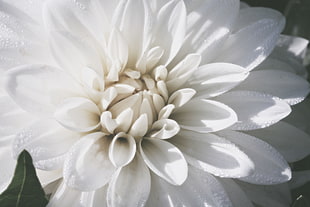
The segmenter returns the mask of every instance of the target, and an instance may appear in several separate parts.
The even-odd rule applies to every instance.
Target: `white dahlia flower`
[[[290,114],[292,105],[301,102],[309,93],[309,84],[306,80],[306,73],[300,62],[307,43],[304,39],[280,35],[285,23],[283,16],[279,12],[265,8],[250,8],[236,0],[25,0],[0,0],[0,64],[1,70],[0,131],[0,192],[6,188],[12,176],[17,156],[24,148],[30,152],[39,177],[47,193],[52,194],[48,207],[151,206],[225,206],[248,207],[257,205],[264,206],[288,206],[291,202],[287,183],[291,178],[291,170],[288,163],[302,159],[309,154],[310,136],[296,127],[281,120]]]

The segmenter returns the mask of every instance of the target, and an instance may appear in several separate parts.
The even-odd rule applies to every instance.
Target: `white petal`
[[[11,142],[13,139],[13,137],[9,138],[9,141],[4,140],[4,137],[1,137],[0,142],[0,162],[2,163],[0,166],[1,175],[0,178],[0,193],[2,193],[7,187],[9,185],[14,174],[15,164],[16,166],[16,161],[17,160],[13,159],[12,152]]]
[[[270,95],[257,92],[253,91],[233,91],[224,94],[215,98],[215,100],[222,102],[226,104],[230,107],[237,113],[238,117],[238,122],[231,127],[231,129],[238,130],[251,130],[255,129],[264,128],[276,123],[290,114],[291,110],[290,106],[284,101],[276,97]]]
[[[131,125],[133,117],[133,110],[131,108],[127,108],[118,115],[115,120],[117,124],[116,132],[127,132],[129,129]]]
[[[198,54],[190,54],[186,56],[184,60],[183,60],[177,65],[169,71],[167,79],[167,86],[168,90],[170,93],[178,89],[188,80],[199,65],[201,60],[201,56]]]
[[[55,109],[56,105],[60,103],[64,98],[71,96],[83,96],[82,91],[75,81],[66,75],[65,73],[58,69],[49,66],[43,65],[26,65],[9,71],[7,74],[7,78],[5,84],[6,90],[15,102],[22,108],[29,112],[45,116],[50,116]]]
[[[108,206],[107,201],[107,191],[108,185],[105,185],[105,186],[101,188],[96,190],[94,193],[93,201],[92,206],[93,207],[106,207]]]
[[[114,69],[121,70],[125,68],[128,58],[128,47],[127,43],[121,33],[115,28],[111,31],[110,38],[108,44],[109,54],[112,62],[115,63],[115,62],[119,64],[119,68],[116,68]],[[110,76],[106,77],[109,78],[109,77]],[[116,82],[118,80],[117,78]]]
[[[281,71],[275,70],[264,70],[260,71],[254,71],[250,73],[249,77],[238,86],[237,86],[236,90],[251,90],[270,94],[278,97],[284,100],[291,105],[297,104],[303,100],[307,96],[310,91],[310,84],[306,80],[301,77],[288,72]]]
[[[180,128],[180,127],[177,122],[171,119],[161,119],[153,123],[150,134],[149,135],[150,137],[162,139],[166,139],[170,138],[174,136],[179,132]]]
[[[21,2],[17,1],[3,0],[0,4],[0,28],[1,26],[0,35],[0,68],[5,70],[29,63],[43,63],[49,62],[49,52],[46,48],[46,44],[44,31],[38,27],[40,23],[41,19],[40,17],[42,9],[42,1],[35,0],[31,2]]]
[[[82,191],[88,191],[95,190],[103,186],[110,181],[111,178],[115,171],[115,168],[109,159],[108,152],[110,141],[106,136],[105,138],[103,134],[99,132],[97,133],[89,134],[84,137],[71,148],[65,161],[63,174],[64,180],[68,186],[78,189]]]
[[[114,15],[115,21],[116,26],[118,26],[126,41],[128,45],[128,50],[129,56],[128,63],[129,67],[134,67],[140,56],[144,51],[144,47],[146,47],[149,41],[148,31],[150,23],[150,18],[152,15],[148,9],[147,3],[142,0],[129,0],[127,1],[122,1],[120,2],[116,11]],[[133,21],[136,24],[132,24]]]
[[[229,198],[233,205],[233,206],[240,207],[254,207],[254,206],[251,201],[242,189],[235,183],[233,179],[218,179],[224,188],[227,193]]]
[[[21,129],[21,128],[26,126],[32,122],[34,118],[31,114],[26,112],[13,102],[11,98],[7,96],[1,96],[0,99],[0,133],[1,137],[2,137],[15,134],[15,133]]]
[[[180,150],[173,145],[167,142],[157,139],[153,139],[149,138],[143,140],[140,144],[140,151],[143,158],[148,167],[155,173],[159,176],[164,179],[168,182],[174,185],[180,185],[187,179],[188,169],[186,161]]]
[[[237,116],[235,112],[227,106],[219,102],[208,100],[203,100],[195,99],[197,100],[192,100],[177,110],[171,115],[171,119],[176,120],[181,127],[182,128],[192,130],[199,132],[209,132],[221,130],[226,128],[234,124],[237,120]]]
[[[253,172],[254,168],[254,164],[253,163],[244,152],[243,152],[235,145],[229,141],[224,139],[220,137],[209,133],[203,134],[185,130],[181,130],[179,134],[170,141],[176,146],[184,153],[185,157],[190,164],[205,171],[221,177],[228,177],[233,178],[244,177],[249,175]]]
[[[63,167],[63,163],[67,152],[74,143],[78,141],[81,135],[68,130],[59,125],[56,121],[51,119],[45,120],[39,120],[35,122],[28,127],[21,130],[16,136],[13,147],[15,159],[19,155],[21,151],[25,149],[31,154],[35,167],[44,170],[53,170],[58,169]]]
[[[272,126],[263,129],[246,132],[251,135],[259,138],[265,141],[270,144],[278,150],[284,157],[288,162],[295,162],[305,157],[310,154],[310,136],[303,131],[287,123],[281,121],[276,124]]]
[[[238,132],[232,131],[227,130],[227,131],[216,132],[221,136],[236,144],[239,148],[247,154],[253,162],[255,166],[254,172],[250,176],[245,177],[239,179],[254,184],[265,185],[270,185],[282,183],[286,182],[291,179],[291,171],[289,166],[283,157],[273,147],[259,139],[255,137]]]
[[[163,65],[168,65],[170,61],[174,58],[177,53],[182,45],[185,36],[186,28],[186,9],[185,5],[183,1],[169,1],[159,10],[155,30],[154,28],[153,39],[154,37],[152,44],[155,46],[159,46],[164,49],[164,54],[160,62]]]
[[[215,60],[218,62],[228,62],[239,65],[246,68],[250,71],[252,69],[264,60],[271,52],[275,46],[280,33],[284,27],[285,21],[283,16],[278,12],[274,10],[265,8],[256,8],[251,7],[240,10],[239,17],[235,25],[234,30],[226,42],[221,52],[221,55]]]
[[[96,128],[100,125],[100,112],[96,104],[89,100],[85,98],[74,97],[72,98],[68,98],[63,101],[57,108],[54,114],[57,121],[65,127],[71,130],[79,132],[87,132],[92,130]]]
[[[151,182],[150,174],[149,170],[142,159],[138,153],[134,160],[128,165],[120,169],[120,170],[113,178],[109,184],[107,196],[108,205],[112,207],[143,207],[145,203],[148,198],[150,192]]]
[[[300,37],[284,35],[280,35],[280,37],[277,43],[277,45],[273,53],[277,53],[278,55],[286,53],[288,53],[292,55],[297,59],[302,62],[303,59],[309,42],[308,40]]]
[[[194,88],[197,92],[196,97],[207,98],[217,96],[226,92],[233,88],[248,77],[248,73],[245,68],[241,67],[237,65],[226,63],[211,63],[213,64],[202,65],[199,69],[195,71],[192,77],[189,81],[189,87]]]
[[[99,75],[103,75],[103,67],[101,63],[100,57],[94,46],[90,41],[82,40],[75,36],[71,33],[59,32],[52,32],[49,38],[51,42],[50,45],[54,57],[60,66],[78,80],[82,80],[82,71],[84,67],[89,67],[96,71]]]
[[[210,0],[208,1],[200,0],[198,1],[185,1],[188,13],[187,20],[187,32],[185,41],[178,56],[181,58],[190,52],[198,52],[203,56],[202,61],[204,64],[210,61],[215,57],[219,55],[220,50],[219,49],[226,39],[229,34],[231,26],[237,18],[239,9],[239,1],[235,0]]]
[[[61,206],[80,207],[87,207],[91,205],[94,192],[84,192],[73,189],[69,187],[63,182],[58,186],[57,190],[52,196],[48,203],[47,207],[57,207]]]
[[[187,103],[196,93],[197,92],[193,89],[189,88],[185,88],[174,92],[169,98],[168,100],[168,104],[172,104],[176,107],[180,107]]]
[[[193,206],[197,206],[228,207],[232,207],[232,204],[229,199],[222,185],[218,182],[216,178],[209,174],[205,172],[196,169],[190,166],[189,171],[189,175],[186,181],[180,186],[175,186],[168,183],[163,180],[159,177],[153,174],[152,177],[152,181],[150,197],[147,202],[146,206],[150,207],[155,206],[167,206],[171,207],[180,206],[184,206],[189,207]]]
[[[134,122],[130,129],[129,134],[135,138],[140,138],[144,136],[147,132],[148,128],[148,124],[147,115],[145,114],[141,114],[138,119]]]
[[[118,168],[118,167],[122,167],[126,165],[131,162],[135,155],[136,151],[136,143],[133,137],[124,133],[121,132],[116,135],[113,139],[109,147],[109,157],[114,166]]]
[[[265,186],[261,185],[254,185],[242,182],[238,182],[239,185],[252,201],[260,206],[284,207],[290,207],[292,202],[291,193],[287,183],[278,185]]]
[[[115,132],[114,131],[117,126],[117,122],[113,119],[112,120],[112,115],[110,111],[105,111],[101,114],[100,118],[100,122],[102,127],[103,127],[103,131],[106,130],[111,134]]]
[[[62,178],[62,170],[60,167],[60,169],[49,171],[42,170],[38,169],[36,169],[36,173],[41,184],[45,191],[46,192],[45,188],[46,189],[49,185],[49,184],[56,183]],[[50,193],[53,193],[55,189],[53,189]],[[49,193],[45,193],[48,194],[50,194]]]
[[[175,108],[175,105],[169,104],[165,106],[160,110],[160,111],[158,115],[158,120],[162,119],[166,119],[169,118],[169,117]]]

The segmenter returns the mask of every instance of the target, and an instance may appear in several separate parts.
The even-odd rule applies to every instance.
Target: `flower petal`
[[[147,133],[148,129],[148,122],[147,115],[145,114],[141,114],[137,120],[133,123],[128,134],[129,134],[135,138],[140,138],[144,136]]]
[[[253,172],[254,168],[254,164],[245,153],[240,150],[237,146],[230,142],[220,137],[210,133],[202,134],[193,131],[181,130],[180,133],[171,139],[171,144],[172,143],[176,146],[183,152],[185,157],[190,164],[200,169],[217,176],[235,178],[248,176]]]
[[[235,0],[212,0],[208,1],[200,0],[198,1],[185,1],[186,7],[188,12],[187,21],[187,32],[186,37],[177,59],[183,58],[189,52],[197,52],[202,55],[202,60],[203,64],[208,62],[218,55],[220,51],[219,49],[226,39],[229,34],[231,26],[238,16],[239,6],[239,1]]]
[[[16,160],[12,158],[12,153],[11,142],[13,139],[13,137],[8,137],[8,140],[5,140],[4,137],[1,137],[0,142],[0,162],[2,163],[0,166],[0,170],[1,174],[0,179],[0,193],[2,193],[7,187],[10,183],[12,176],[13,178],[15,166],[16,164]]]
[[[180,185],[186,180],[188,171],[187,163],[183,155],[180,150],[173,145],[165,141],[157,139],[147,138],[140,142],[140,152],[145,162],[150,169],[156,174],[170,183],[174,185]]]
[[[164,65],[168,65],[169,63],[175,56],[181,47],[185,36],[186,28],[186,9],[185,5],[183,1],[168,1],[158,12],[157,20],[156,25],[154,29],[152,45],[156,46],[160,46],[164,51],[160,64]]]
[[[126,165],[131,162],[135,155],[136,151],[136,143],[133,137],[122,132],[119,132],[113,139],[109,147],[109,157],[114,166],[118,168],[118,167],[122,167]]]
[[[240,178],[240,180],[247,181],[245,182],[261,185],[272,185],[286,182],[291,179],[291,172],[290,168],[288,164],[282,156],[271,146],[265,142],[255,137],[238,132],[228,130],[226,131],[217,132],[218,135],[223,137],[234,143],[243,151],[248,155],[253,162],[255,166],[255,170],[249,176]]]
[[[109,182],[111,178],[115,171],[115,168],[109,159],[108,152],[110,141],[106,136],[105,138],[103,134],[99,132],[97,133],[93,133],[85,136],[71,148],[65,161],[64,166],[63,177],[66,184],[71,187],[84,191],[88,191],[95,190],[103,186]]]
[[[79,207],[90,206],[92,202],[92,198],[94,194],[94,192],[84,192],[73,189],[69,187],[64,183],[66,182],[62,182],[55,193],[52,196],[48,203],[47,207],[57,207],[62,206]]]
[[[188,102],[196,93],[197,92],[193,89],[191,88],[184,88],[176,91],[172,94],[171,95],[168,100],[168,104],[172,104],[177,108],[182,106]]]
[[[249,74],[246,69],[240,66],[228,63],[211,63],[213,64],[202,65],[199,69],[195,71],[193,75],[189,81],[189,87],[191,87],[197,91],[196,97],[207,98],[217,96],[226,92],[233,88],[241,82],[245,80]]]
[[[284,157],[288,162],[295,162],[302,159],[310,154],[310,136],[303,131],[287,123],[281,121],[276,124],[267,128],[258,130],[248,131],[247,134],[257,137],[265,141],[270,144],[278,150]]]
[[[231,91],[215,98],[215,100],[222,102],[226,104],[230,107],[237,113],[238,117],[238,122],[231,127],[231,129],[238,130],[251,130],[263,128],[267,127],[279,121],[287,116],[291,111],[290,106],[284,101],[276,97],[270,95],[257,92],[253,91]]]
[[[54,115],[58,122],[70,130],[81,132],[88,132],[96,128],[100,125],[100,112],[96,104],[89,100],[89,99],[77,97],[68,98],[63,101],[57,108]]]
[[[157,176],[152,173],[152,180],[151,191],[149,199],[146,206],[199,206],[228,207],[232,207],[232,204],[229,199],[223,187],[216,178],[211,175],[207,173],[191,167],[189,169],[189,175],[186,181],[180,186],[174,186]]]
[[[138,60],[143,53],[145,48],[149,43],[149,39],[148,32],[152,15],[148,8],[146,1],[140,0],[128,0],[126,1],[120,1],[120,2],[114,16],[115,25],[117,26],[125,38],[128,45],[128,51],[129,55],[128,64],[129,67],[135,67]],[[136,24],[132,24],[133,21]]]
[[[33,123],[28,127],[23,129],[17,134],[13,144],[13,152],[15,158],[25,149],[31,154],[35,167],[44,170],[53,170],[58,169],[63,167],[63,163],[66,155],[68,151],[72,146],[76,142],[77,142],[81,135],[68,130],[59,125],[56,121],[51,119],[45,120],[39,120]]]
[[[193,130],[199,132],[209,132],[221,130],[226,128],[234,124],[237,120],[237,116],[235,112],[230,108],[222,103],[210,100],[196,99],[197,100],[192,100],[183,106],[172,113],[171,119],[176,120],[179,125],[184,129]]]
[[[254,203],[259,205],[260,206],[284,207],[290,207],[292,202],[291,193],[287,183],[282,184],[278,185],[265,186],[261,185],[254,185],[247,183],[242,182],[238,182],[239,185],[247,195]]]
[[[179,132],[180,128],[180,127],[177,122],[171,119],[161,119],[153,123],[151,130],[152,130],[149,135],[150,137],[162,139],[168,139],[174,136]]]
[[[83,96],[82,89],[78,86],[76,82],[59,69],[54,68],[50,66],[42,65],[26,65],[14,69],[9,71],[7,74],[5,85],[6,90],[14,101],[22,108],[29,112],[37,114],[43,116],[50,116],[55,109],[56,105],[60,103],[60,101],[67,97],[72,96]]]
[[[113,177],[109,184],[107,196],[108,205],[112,207],[143,207],[145,203],[148,198],[150,192],[151,182],[150,174],[149,170],[142,159],[137,153],[135,159],[128,165],[120,169],[118,173]]]
[[[245,193],[239,186],[239,185],[235,183],[233,179],[218,179],[218,180],[222,185],[226,191],[231,202],[232,202],[233,206],[240,207],[254,207],[254,206],[251,201]]]
[[[191,76],[195,70],[196,70],[199,65],[201,60],[201,56],[198,54],[188,54],[182,61],[169,71],[166,84],[169,92],[173,92],[180,88]]]
[[[284,27],[285,22],[284,18],[281,13],[271,9],[265,8],[256,8],[251,7],[240,10],[239,17],[234,27],[234,31],[230,36],[222,49],[221,54],[216,60],[218,62],[228,62],[242,66],[249,70],[253,69],[255,67],[265,59],[271,52],[275,46],[277,42],[279,35]]]
[[[34,118],[31,114],[26,112],[23,110],[13,102],[11,98],[7,96],[1,96],[0,99],[0,133],[1,137],[2,137],[15,134],[18,131],[23,127],[25,127],[25,125],[30,124],[34,119]]]
[[[255,71],[251,72],[248,78],[239,85],[237,86],[236,90],[251,90],[270,94],[278,97],[286,101],[288,104],[293,105],[298,103],[305,99],[310,91],[310,84],[306,80],[299,76],[293,74],[289,72],[280,71],[276,70],[262,70],[260,71]]]

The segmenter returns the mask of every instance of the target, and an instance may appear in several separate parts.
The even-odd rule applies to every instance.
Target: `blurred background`
[[[252,6],[267,7],[275,9],[281,12],[286,18],[286,26],[283,32],[285,34],[297,36],[305,38],[310,40],[310,0],[245,0],[243,1]],[[294,200],[293,207],[310,207],[310,181],[308,183],[292,192],[292,196]],[[295,171],[310,170],[310,155],[304,159],[298,162],[291,165],[292,169]],[[305,65],[310,73],[310,48],[308,44],[309,51],[306,56],[305,61]],[[310,80],[309,76],[307,80]],[[310,96],[307,97],[310,99]]]

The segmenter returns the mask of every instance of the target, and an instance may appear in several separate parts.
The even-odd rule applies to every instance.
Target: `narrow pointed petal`
[[[115,120],[117,124],[116,132],[127,132],[129,129],[131,125],[133,117],[133,110],[130,108],[127,109],[123,111],[117,116]]]
[[[121,132],[116,135],[113,139],[109,147],[109,158],[115,167],[119,168],[124,166],[131,162],[135,155],[136,151],[136,143],[133,137],[124,133]]]
[[[210,133],[203,134],[191,131],[181,130],[181,132],[170,141],[176,146],[184,153],[185,157],[190,164],[202,170],[220,177],[224,177],[235,178],[244,177],[250,175],[254,170],[254,165],[250,158],[235,145],[229,141]]]
[[[66,184],[70,187],[78,189],[84,191],[90,191],[95,190],[102,187],[109,182],[116,169],[115,168],[109,159],[108,153],[108,149],[110,144],[110,140],[101,133],[99,132],[87,135],[74,145],[69,151],[70,156],[67,157],[64,164],[63,177]]]
[[[162,7],[158,13],[157,19],[156,26],[153,36],[154,39],[152,44],[160,47],[164,49],[164,53],[162,58],[160,62],[163,65],[168,65],[169,63],[175,56],[181,47],[185,36],[186,30],[186,9],[185,5],[183,1],[170,1]]]
[[[57,108],[54,114],[57,121],[65,127],[71,130],[79,132],[87,132],[92,130],[96,128],[100,125],[100,112],[96,104],[89,100],[85,98],[74,97],[72,98],[68,98],[63,101]]]
[[[245,181],[249,183],[261,185],[271,185],[278,184],[286,182],[291,179],[291,170],[288,164],[278,151],[277,151],[271,146],[265,142],[255,137],[239,132],[227,130],[226,131],[217,132],[217,134],[236,144],[239,148],[247,154],[253,162],[255,166],[255,170],[249,176],[240,178],[240,180]]]
[[[148,128],[148,124],[147,115],[145,114],[141,114],[138,119],[135,121],[130,129],[129,134],[135,138],[140,138],[144,136],[147,132]]]
[[[28,111],[37,115],[44,116],[51,116],[55,109],[57,105],[62,100],[67,97],[72,96],[83,96],[82,90],[76,82],[59,69],[50,66],[42,65],[26,65],[14,69],[9,71],[6,76],[5,85],[6,90],[13,100],[22,108]]]
[[[128,165],[120,169],[118,173],[114,176],[109,184],[107,196],[108,205],[112,207],[143,207],[148,198],[150,192],[151,182],[150,174],[149,170],[142,159],[137,153],[135,159]]]
[[[265,141],[270,144],[278,150],[288,162],[295,162],[302,159],[310,154],[310,136],[303,131],[287,123],[281,121],[276,124],[271,126],[264,129],[249,131],[246,133],[259,138]]]
[[[230,108],[226,105],[219,102],[209,100],[197,99],[196,100],[192,100],[174,112],[171,116],[172,119],[177,121],[181,128],[195,131],[200,132],[211,132],[221,130],[226,128],[234,124],[237,120],[237,116],[235,112]]]
[[[188,80],[197,68],[199,65],[201,60],[201,56],[198,54],[190,54],[186,56],[184,60],[183,60],[177,65],[169,71],[167,79],[167,86],[168,90],[170,93],[177,90],[178,89]]]
[[[104,130],[106,130],[110,133],[112,134],[116,128],[118,124],[117,123],[113,118],[112,120],[112,116],[111,112],[107,111],[105,111],[101,114],[100,119],[101,126],[102,126]]]
[[[79,134],[68,130],[64,128],[54,120],[50,119],[48,120],[40,120],[33,123],[30,126],[23,129],[17,134],[13,144],[13,153],[16,159],[20,153],[25,149],[31,154],[35,167],[44,170],[53,170],[58,169],[63,167],[64,160],[66,155],[68,151],[80,137]]]
[[[128,52],[130,55],[128,61],[129,67],[134,67],[138,60],[140,56],[144,51],[144,47],[148,45],[148,29],[150,22],[150,18],[152,15],[148,9],[147,5],[146,5],[145,1],[141,0],[129,0],[127,1],[120,1],[120,2],[114,16],[115,25],[119,28],[125,39],[128,45]],[[132,24],[133,21],[136,24]]]
[[[149,135],[150,137],[162,139],[168,139],[174,136],[179,132],[180,128],[180,127],[177,122],[171,119],[161,119],[153,123],[150,134]]]
[[[181,89],[175,92],[170,96],[168,100],[168,104],[172,104],[176,107],[180,107],[187,103],[196,93],[196,91],[194,89],[190,88],[183,88],[185,89]]]
[[[246,79],[249,73],[246,70],[246,69],[240,66],[228,63],[213,63],[211,64],[204,65],[198,68],[194,73],[192,77],[189,81],[189,86],[197,91],[196,97],[207,98],[214,97],[224,93],[230,90]]]
[[[173,145],[165,141],[157,139],[148,138],[143,140],[140,144],[140,152],[145,162],[150,169],[156,174],[170,183],[174,185],[181,185],[185,181],[187,177],[188,171],[187,163],[181,151]]]
[[[230,107],[237,113],[238,117],[238,122],[231,127],[231,129],[238,130],[252,130],[257,129],[264,128],[276,123],[290,114],[291,110],[290,106],[284,101],[276,97],[266,94],[253,91],[231,91],[215,98],[215,100],[219,101],[226,104]]]
[[[262,70],[260,71],[253,71],[246,80],[242,82],[239,86],[237,86],[236,90],[251,90],[269,94],[280,98],[288,103],[288,104],[293,105],[298,103],[304,100],[310,91],[310,84],[303,78],[299,76],[293,74],[289,72],[280,71],[276,70]]]
[[[232,33],[229,37],[222,49],[221,54],[216,60],[218,62],[227,62],[239,65],[246,68],[246,69],[251,70],[263,61],[271,52],[275,46],[278,38],[284,27],[285,20],[281,13],[271,9],[263,8],[254,8],[251,7],[240,10],[239,17],[235,25]],[[239,50],[235,50],[236,47]]]

